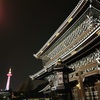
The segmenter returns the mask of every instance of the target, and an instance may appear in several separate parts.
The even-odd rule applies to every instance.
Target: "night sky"
[[[79,0],[0,0],[0,89],[5,89],[7,78],[6,74],[7,74],[10,67],[12,68],[12,72],[13,76],[11,78],[11,82],[10,87],[14,90],[16,90],[22,81],[26,80],[29,76],[37,72],[41,69],[43,68],[41,60],[37,60],[37,59],[33,57],[33,54],[38,52],[41,48],[53,34],[57,29],[63,22],[67,17],[76,5],[77,4]]]

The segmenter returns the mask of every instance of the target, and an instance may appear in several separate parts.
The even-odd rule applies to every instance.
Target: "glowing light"
[[[49,46],[50,44],[51,43],[46,44]]]
[[[60,33],[57,33],[56,36],[57,37]]]
[[[78,87],[80,90],[81,88],[80,83],[79,83],[75,86]]]
[[[70,54],[73,55],[77,53],[77,51],[74,51]]]
[[[96,34],[100,35],[100,31],[99,29],[96,33]]]
[[[2,21],[4,19],[5,15],[5,9],[4,5],[2,1],[0,1],[0,21]]]
[[[69,24],[73,19],[74,18],[70,18],[68,21]]]
[[[6,86],[6,90],[9,90],[10,82],[10,77],[12,76],[11,72],[11,68],[10,67],[8,74],[7,75],[8,77]]]

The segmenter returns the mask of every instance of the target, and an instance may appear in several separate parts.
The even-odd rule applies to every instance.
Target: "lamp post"
[[[71,90],[69,86],[69,79],[68,75],[71,71],[72,73],[72,69],[67,68],[66,66],[62,64],[62,60],[61,62],[59,59],[57,64],[53,69],[54,78],[52,82],[54,84],[51,86],[51,90],[53,95],[52,96],[52,100],[68,100],[66,99],[71,100],[72,100],[72,94]]]

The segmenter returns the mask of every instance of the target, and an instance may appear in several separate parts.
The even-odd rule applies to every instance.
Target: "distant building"
[[[7,75],[8,77],[6,85],[6,89],[4,90],[9,90],[10,84],[10,79],[12,75],[11,70],[11,69],[10,67],[8,74]]]

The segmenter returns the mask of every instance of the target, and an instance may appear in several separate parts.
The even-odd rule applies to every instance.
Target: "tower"
[[[10,82],[10,77],[12,76],[11,72],[11,68],[10,67],[8,74],[7,75],[8,77],[6,85],[6,90],[9,90]]]

